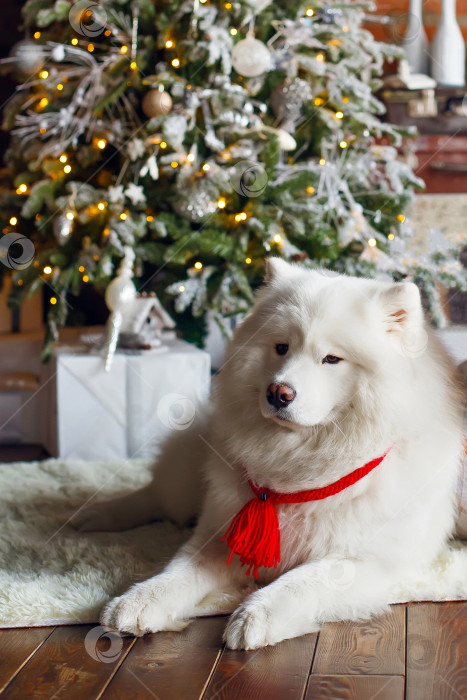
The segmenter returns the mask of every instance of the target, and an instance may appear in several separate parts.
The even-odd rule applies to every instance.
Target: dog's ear
[[[283,259],[278,257],[268,257],[266,260],[266,266],[265,270],[264,283],[268,285],[276,281],[289,279],[296,275],[297,270],[296,266],[287,262]]]
[[[384,321],[389,331],[405,330],[408,326],[413,327],[420,327],[423,323],[423,312],[419,289],[414,283],[395,283],[386,288],[380,295],[380,300],[384,314]]]

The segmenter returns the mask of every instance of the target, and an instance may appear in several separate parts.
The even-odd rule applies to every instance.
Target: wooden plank
[[[222,647],[222,635],[226,622],[226,617],[209,617],[195,620],[182,632],[164,632],[140,638],[103,694],[103,700],[126,700],[155,698],[161,700],[199,700],[212,671],[220,655]]]
[[[390,612],[367,621],[357,623],[351,622],[327,623],[320,633],[312,671],[313,674],[332,675],[364,674],[389,675],[403,675],[405,658],[405,606],[393,606]]]
[[[467,603],[463,602],[414,604],[408,606],[407,625],[407,700],[454,700],[458,698],[467,698]]]
[[[377,700],[404,700],[404,678],[400,676],[381,676],[373,675],[361,676],[357,675],[337,676],[316,676],[312,675],[307,690],[305,700],[314,700],[318,698],[322,700]]]
[[[203,700],[302,700],[318,636],[316,633],[285,641],[277,645],[253,651],[234,651],[225,649],[203,696]]]
[[[109,638],[96,639],[87,635],[93,630],[99,630],[98,626],[80,626],[59,626],[44,642],[23,669],[4,690],[1,698],[20,700],[27,698],[65,699],[70,700],[87,698],[92,699],[99,696],[133,644],[135,639],[115,637],[111,645]]]
[[[46,627],[40,628],[4,629],[0,630],[0,693],[12,679],[22,668],[41,645],[52,633],[54,628]]]

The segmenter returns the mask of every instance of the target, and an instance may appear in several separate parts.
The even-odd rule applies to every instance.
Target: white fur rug
[[[159,570],[189,534],[189,530],[180,530],[168,523],[157,523],[122,533],[78,533],[67,522],[73,512],[91,496],[98,492],[100,497],[116,495],[141,486],[149,480],[149,462],[143,460],[115,463],[66,462],[58,460],[48,460],[43,462],[0,464],[0,518],[2,525],[0,537],[0,627],[12,627],[97,622],[100,609],[109,598],[121,592],[134,582],[145,578]],[[432,567],[394,592],[394,602],[413,600],[450,600],[467,598],[467,543],[455,543],[449,547]],[[199,607],[199,615],[231,611],[232,600],[227,593],[222,600],[205,600]]]

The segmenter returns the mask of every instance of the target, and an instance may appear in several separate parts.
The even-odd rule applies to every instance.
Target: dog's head
[[[232,380],[230,386],[236,395],[245,397],[245,404],[254,404],[256,416],[294,430],[329,424],[337,420],[359,400],[364,400],[365,392],[370,396],[376,383],[380,395],[383,383],[388,389],[395,380],[403,381],[412,360],[424,351],[427,341],[419,292],[416,286],[410,283],[389,283],[337,275],[324,271],[311,271],[298,265],[291,265],[278,258],[268,260],[265,284],[259,294],[255,308],[238,330],[229,355],[226,368],[232,362]],[[249,413],[247,406],[242,410],[240,397],[236,409]]]

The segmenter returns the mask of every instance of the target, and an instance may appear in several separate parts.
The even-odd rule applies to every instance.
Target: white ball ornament
[[[250,35],[238,42],[234,47],[232,51],[232,64],[235,70],[241,75],[247,77],[256,77],[271,69],[272,65],[271,53],[264,43],[256,39]]]
[[[147,117],[155,117],[167,114],[171,111],[173,102],[169,93],[165,91],[161,91],[157,89],[153,89],[146,93],[142,101],[142,110]]]
[[[29,74],[37,72],[41,69],[44,63],[44,57],[42,49],[40,45],[36,43],[27,40],[23,40],[14,45],[10,53],[10,55],[14,58],[19,70],[25,74]]]
[[[297,145],[295,140],[290,133],[283,129],[278,129],[278,138],[279,146],[282,150],[287,151],[291,151],[296,149]]]
[[[248,5],[253,9],[256,14],[260,13],[263,10],[271,4],[272,0],[246,0]]]

